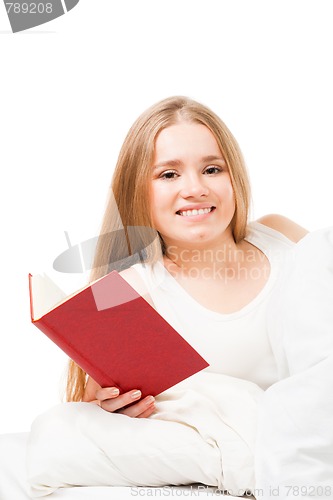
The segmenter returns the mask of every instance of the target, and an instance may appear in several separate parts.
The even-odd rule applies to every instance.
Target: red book
[[[121,393],[134,389],[141,389],[142,398],[150,394],[155,396],[210,365],[198,353],[168,322],[115,271],[108,274],[68,297],[46,276],[29,274],[29,283],[31,314],[32,322],[98,383],[103,387],[117,386]]]

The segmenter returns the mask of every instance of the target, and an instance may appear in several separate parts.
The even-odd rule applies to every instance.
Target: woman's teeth
[[[186,211],[179,211],[176,213],[182,216],[192,216],[210,213],[214,207],[210,207],[210,208],[188,210]]]

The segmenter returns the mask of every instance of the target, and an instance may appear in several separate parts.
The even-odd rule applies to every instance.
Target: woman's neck
[[[190,274],[194,270],[199,271],[211,269],[232,268],[238,265],[244,258],[243,242],[236,244],[232,237],[227,238],[209,245],[201,246],[188,246],[176,244],[170,244],[166,246],[165,258],[171,263],[178,267],[181,272],[185,274]]]

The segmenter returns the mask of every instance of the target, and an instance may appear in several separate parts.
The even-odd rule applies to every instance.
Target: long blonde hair
[[[109,197],[102,223],[94,259],[90,280],[93,281],[103,276],[112,270],[128,267],[135,261],[128,257],[140,255],[140,259],[151,262],[156,258],[157,246],[153,244],[155,234],[152,222],[149,193],[155,142],[160,131],[170,126],[183,121],[203,124],[213,133],[228,167],[235,198],[235,212],[231,225],[235,242],[239,242],[245,237],[250,199],[250,189],[248,177],[240,149],[234,137],[221,119],[207,107],[186,97],[177,96],[165,99],[157,103],[144,112],[131,127],[122,146],[115,169],[110,189]],[[86,373],[74,362],[70,361],[67,383],[67,401],[82,401],[86,380]],[[163,242],[160,238],[163,252]]]

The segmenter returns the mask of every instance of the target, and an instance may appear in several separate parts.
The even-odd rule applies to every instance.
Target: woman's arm
[[[292,241],[297,242],[305,236],[308,232],[306,229],[287,218],[281,215],[275,214],[271,214],[263,216],[256,221],[278,231]]]

